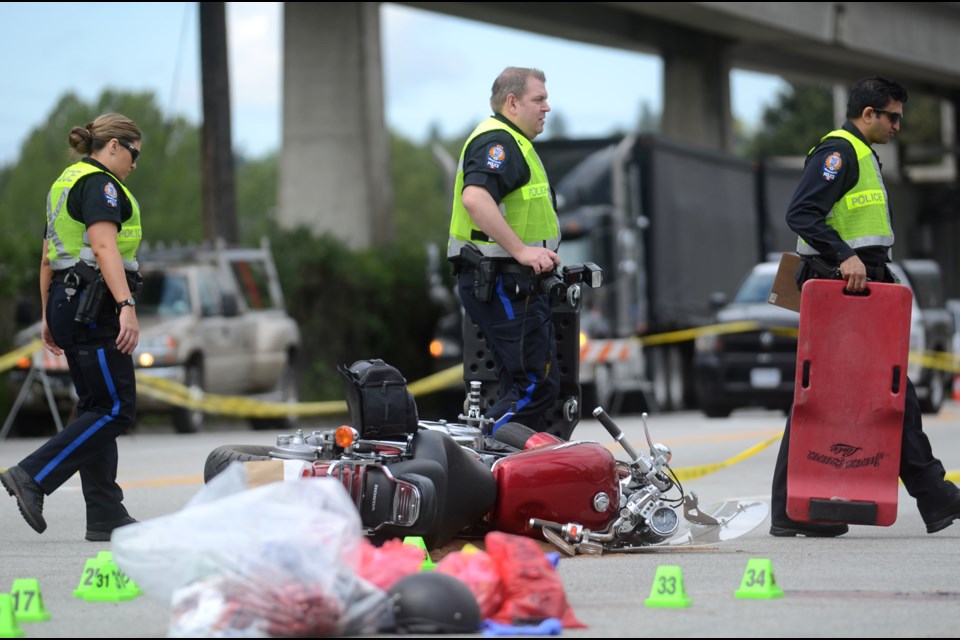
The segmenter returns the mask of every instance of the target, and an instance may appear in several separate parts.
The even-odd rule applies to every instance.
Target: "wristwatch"
[[[118,309],[122,309],[123,307],[128,306],[134,307],[136,304],[134,297],[130,297],[117,303]]]

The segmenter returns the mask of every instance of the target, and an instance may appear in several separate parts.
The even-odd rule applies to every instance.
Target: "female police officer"
[[[47,223],[40,273],[40,286],[43,305],[42,341],[50,352],[65,355],[78,396],[77,418],[17,465],[0,474],[0,481],[17,502],[25,521],[40,534],[47,528],[42,513],[43,499],[79,470],[86,505],[87,541],[107,541],[116,527],[136,522],[124,509],[122,492],[116,481],[118,458],[116,438],[134,424],[136,391],[132,354],[139,341],[139,326],[131,293],[139,279],[136,253],[141,237],[139,204],[123,183],[136,166],[140,151],[142,132],[132,120],[119,114],[104,114],[85,127],[74,127],[67,140],[72,148],[85,157],[65,169],[52,185],[47,202]]]

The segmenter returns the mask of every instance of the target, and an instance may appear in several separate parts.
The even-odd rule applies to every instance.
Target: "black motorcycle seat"
[[[432,482],[436,500],[435,522],[419,522],[415,529],[424,531],[422,535],[428,548],[440,547],[453,539],[462,529],[483,519],[492,509],[495,503],[497,492],[495,479],[488,467],[462,447],[448,435],[440,431],[420,430],[413,439],[413,459],[389,466],[397,479],[406,479],[405,474],[415,474],[427,478]],[[439,464],[439,475],[434,465],[423,465],[428,460]]]

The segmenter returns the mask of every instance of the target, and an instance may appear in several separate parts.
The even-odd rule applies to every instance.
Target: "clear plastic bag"
[[[270,635],[280,637],[335,635],[374,632],[387,608],[386,594],[356,574],[362,537],[360,519],[341,484],[329,478],[307,478],[292,482],[274,483],[246,491],[246,468],[236,462],[206,485],[180,512],[117,529],[113,537],[113,556],[119,567],[149,595],[170,602],[173,608],[170,636],[247,637]]]

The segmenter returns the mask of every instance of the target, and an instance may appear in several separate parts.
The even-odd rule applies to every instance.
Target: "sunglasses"
[[[140,154],[140,150],[133,146],[132,144],[118,139],[118,143],[122,146],[126,148],[131,154],[133,163],[136,163],[138,159]]]
[[[903,114],[901,113],[878,109],[874,109],[874,112],[878,114],[886,114],[890,120],[891,124],[895,125],[900,123],[903,118]]]

